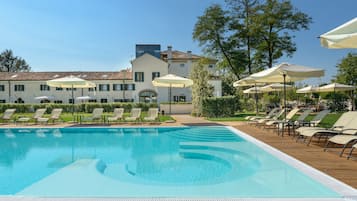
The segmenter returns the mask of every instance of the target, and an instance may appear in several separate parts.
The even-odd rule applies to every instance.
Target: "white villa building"
[[[96,89],[74,89],[74,97],[86,96],[90,97],[89,102],[99,102],[103,103],[118,102],[168,102],[168,88],[157,88],[152,85],[152,80],[156,77],[164,76],[169,73],[184,77],[188,77],[192,67],[201,57],[193,54],[189,51],[185,52],[175,51],[169,45],[167,50],[163,51],[160,50],[160,45],[136,45],[136,58],[131,62],[132,66],[128,69],[115,72],[21,72],[14,73],[0,72],[0,103],[40,103],[43,99],[36,99],[36,97],[48,97],[50,102],[61,103],[72,103],[72,93],[71,89],[66,89],[50,87],[46,85],[46,81],[71,75],[96,83]],[[209,82],[214,88],[214,96],[221,96],[221,81],[215,75],[215,68],[216,60],[211,59],[207,67],[212,76]],[[174,88],[172,91],[171,101],[191,102],[191,88]],[[75,100],[76,104],[81,101]]]

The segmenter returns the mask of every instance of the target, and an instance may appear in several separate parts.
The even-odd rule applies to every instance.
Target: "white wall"
[[[132,67],[133,79],[136,86],[136,90],[133,94],[134,101],[137,102],[139,101],[139,93],[145,90],[150,90],[154,91],[159,94],[158,95],[157,100],[159,102],[166,102],[168,99],[168,89],[166,88],[162,88],[154,87],[152,84],[152,72],[160,72],[160,76],[167,75],[168,73],[168,64],[165,62],[149,54],[145,54],[141,56],[132,61]],[[144,72],[144,82],[135,82],[135,72]]]

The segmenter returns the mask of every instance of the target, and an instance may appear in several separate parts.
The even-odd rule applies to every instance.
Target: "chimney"
[[[172,46],[170,45],[166,48],[168,49],[167,52],[167,59],[170,60],[172,59]]]
[[[188,59],[192,59],[192,51],[187,51],[187,55]]]

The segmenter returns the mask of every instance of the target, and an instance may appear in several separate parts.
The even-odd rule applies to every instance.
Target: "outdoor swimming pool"
[[[216,198],[341,198],[355,195],[352,189],[314,170],[309,176],[298,169],[306,169],[306,173],[312,169],[298,163],[297,168],[290,165],[294,162],[284,162],[286,156],[275,156],[274,151],[267,151],[269,147],[230,127],[220,127],[206,127],[120,128],[42,128],[38,129],[26,128],[0,129],[0,195],[7,196],[70,197],[141,197]]]

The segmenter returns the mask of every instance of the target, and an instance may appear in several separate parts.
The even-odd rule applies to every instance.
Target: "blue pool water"
[[[66,197],[194,197],[222,197],[315,198],[334,198],[342,196],[337,193],[266,152],[251,142],[244,139],[225,127],[175,127],[171,128],[48,128],[34,129],[26,128],[0,129],[0,195],[20,195]]]

